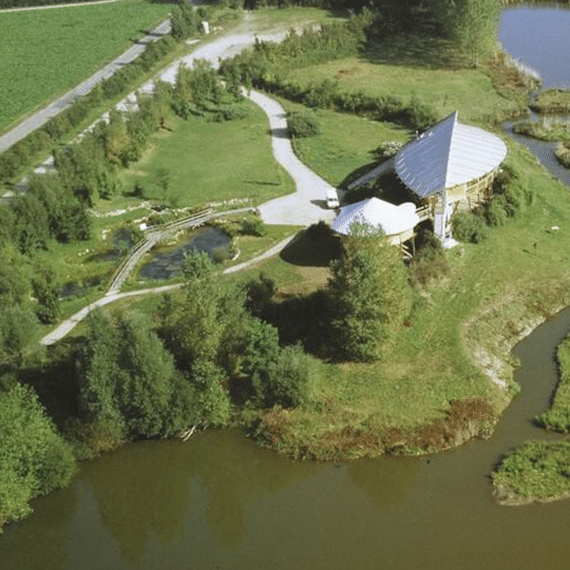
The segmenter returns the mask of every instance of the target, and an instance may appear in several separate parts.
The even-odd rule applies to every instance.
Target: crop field
[[[0,45],[0,59],[2,71],[0,75],[0,134],[21,117],[45,102],[49,101],[79,83],[125,50],[147,30],[165,19],[174,4],[149,2],[138,0],[125,0],[115,3],[86,6],[70,7],[54,10],[25,11],[0,14],[0,27],[2,38]]]

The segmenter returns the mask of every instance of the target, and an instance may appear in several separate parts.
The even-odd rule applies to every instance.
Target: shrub
[[[418,238],[416,243],[417,247],[416,253],[410,263],[411,282],[415,286],[425,286],[431,281],[445,274],[449,271],[449,266],[441,242],[433,232],[429,230],[423,230],[418,233]]]
[[[241,233],[245,235],[249,235],[261,237],[267,234],[267,229],[265,224],[261,218],[257,216],[251,216],[243,219],[241,223]]]
[[[477,211],[468,213],[464,212],[461,212],[455,215],[452,220],[453,234],[454,237],[461,241],[475,243],[479,243],[488,236],[488,229],[486,225],[483,211],[479,210]]]
[[[297,112],[288,114],[288,129],[292,137],[297,138],[302,138],[315,136],[319,134],[320,130],[317,119],[314,113],[304,112]]]
[[[415,128],[422,131],[425,130],[435,123],[439,119],[434,109],[424,102],[423,102],[415,95],[413,95],[410,101],[407,111],[411,125]]]
[[[372,156],[377,160],[384,160],[392,157],[396,155],[402,147],[402,143],[397,141],[388,141],[383,143],[371,152]]]
[[[490,226],[503,226],[508,217],[508,204],[505,196],[499,195],[494,198],[485,210],[485,217],[486,223]]]
[[[232,105],[225,108],[221,109],[216,112],[213,119],[217,122],[229,121],[243,119],[247,118],[250,114],[248,109],[242,106]]]
[[[310,405],[314,398],[314,391],[316,380],[318,376],[318,361],[304,352],[300,346],[290,346],[282,349],[275,360],[269,364],[267,368],[261,375],[262,389],[266,406],[271,407],[278,404],[284,408]]]

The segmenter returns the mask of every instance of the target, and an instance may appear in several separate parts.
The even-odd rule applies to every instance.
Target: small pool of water
[[[153,259],[142,267],[139,274],[141,279],[167,279],[179,274],[186,254],[191,251],[199,251],[208,253],[213,262],[218,260],[217,256],[225,254],[231,242],[231,237],[218,227],[208,227],[194,231],[190,237],[183,243],[175,248],[167,251],[156,251],[151,253]]]

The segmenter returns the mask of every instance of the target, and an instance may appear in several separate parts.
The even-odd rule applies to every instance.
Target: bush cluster
[[[6,391],[0,389],[0,456],[2,460],[0,472],[0,533],[4,523],[21,519],[32,511],[28,502],[34,497],[46,494],[67,484],[75,471],[75,460],[70,446],[66,444],[45,412],[31,388],[17,384]]]
[[[288,124],[288,128],[290,135],[294,138],[302,138],[315,136],[320,133],[320,128],[315,114],[308,112],[296,112],[294,113],[289,113],[287,118]]]
[[[455,215],[452,220],[453,234],[458,240],[467,242],[478,243],[487,237],[489,227],[502,226],[509,218],[513,218],[528,205],[532,203],[534,196],[533,190],[525,185],[518,174],[508,165],[503,165],[502,169],[493,181],[492,192],[493,196],[492,200],[474,212],[461,212]]]

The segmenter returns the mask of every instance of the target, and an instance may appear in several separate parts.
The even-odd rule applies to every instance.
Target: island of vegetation
[[[27,190],[0,205],[0,522],[16,521],[30,512],[29,500],[69,482],[77,462],[139,438],[190,435],[197,429],[238,425],[259,442],[299,459],[342,460],[398,453],[417,454],[439,451],[491,433],[497,419],[519,389],[512,379],[511,345],[569,301],[568,242],[570,230],[570,199],[567,189],[551,178],[527,151],[504,139],[509,151],[487,201],[452,219],[453,236],[463,243],[445,251],[428,221],[418,229],[413,258],[404,262],[400,250],[387,244],[385,235],[362,225],[342,239],[323,222],[307,228],[270,226],[253,214],[220,219],[216,224],[233,240],[231,253],[189,253],[175,279],[180,291],[123,302],[92,314],[74,333],[49,348],[38,348],[38,341],[53,325],[100,295],[126,248],[140,239],[141,224],[155,225],[202,208],[252,207],[293,190],[291,182],[271,157],[265,116],[241,95],[241,89],[263,89],[277,97],[290,114],[295,150],[303,161],[331,184],[345,191],[345,204],[373,197],[388,201],[404,189],[390,172],[360,189],[348,190],[350,184],[408,140],[457,110],[464,121],[500,135],[497,122],[520,111],[534,83],[493,50],[498,4],[493,0],[465,0],[455,3],[377,1],[360,3],[338,1],[333,7],[346,17],[300,34],[290,33],[280,45],[257,40],[251,50],[221,64],[219,72],[204,62],[178,72],[174,85],[157,81],[152,93],[139,94],[136,108],[124,113],[113,111],[78,142],[66,144],[94,109],[127,93],[141,69],[148,72],[197,29],[196,12],[185,1],[173,13],[173,34],[88,96],[0,157],[2,181],[12,192],[34,157],[56,144],[53,173],[28,177]],[[281,254],[258,267],[225,278],[221,270],[256,254],[296,232],[296,238]],[[78,297],[62,300],[62,284],[79,287]],[[275,21],[301,12],[266,10]],[[138,289],[143,276],[135,273],[124,287]],[[223,8],[241,13],[240,1]],[[120,236],[112,245],[105,236]]]
[[[534,120],[525,120],[516,123],[513,128],[514,132],[522,134],[546,141],[558,142],[554,151],[557,158],[563,166],[570,169],[570,123],[568,115],[570,114],[570,91],[561,89],[546,89],[538,93],[531,101],[529,107],[540,116]]]
[[[570,496],[570,442],[567,437],[557,441],[531,441],[506,456],[501,462],[493,477],[495,495],[501,504],[510,505],[518,505],[536,501],[547,502],[566,498]],[[564,434],[570,433],[570,336],[558,347],[557,358],[559,369],[559,383],[549,411],[535,418],[536,422],[544,428]]]

